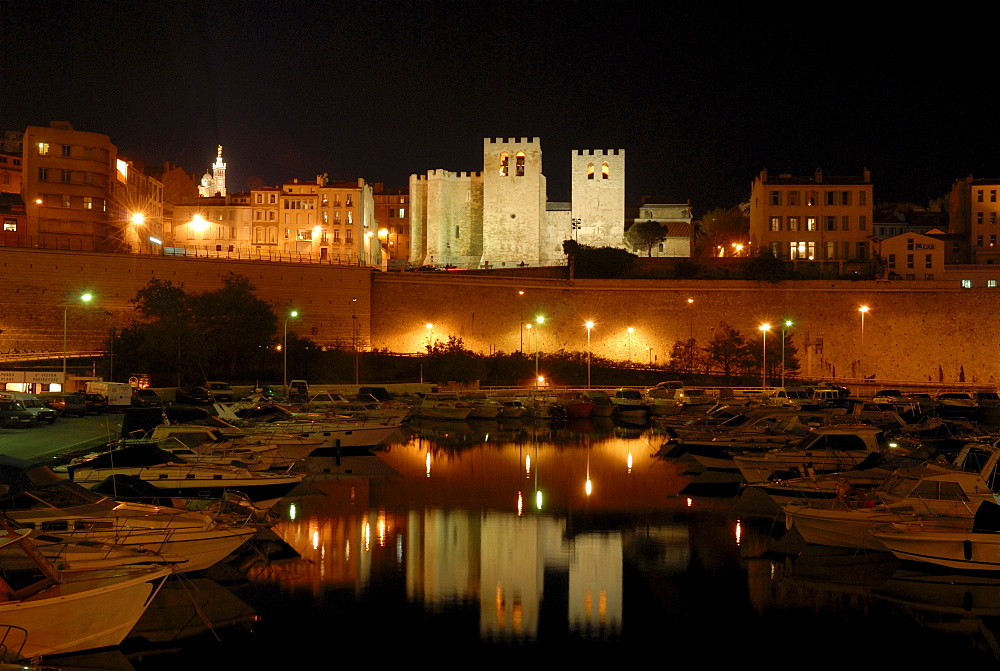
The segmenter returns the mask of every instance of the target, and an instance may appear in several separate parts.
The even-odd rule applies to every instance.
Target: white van
[[[39,424],[44,423],[53,424],[58,416],[58,412],[36,396],[32,394],[17,392],[4,392],[18,402],[29,412],[35,417],[35,421]]]

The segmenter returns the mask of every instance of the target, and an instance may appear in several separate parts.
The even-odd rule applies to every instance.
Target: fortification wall
[[[368,343],[372,270],[356,267],[201,259],[183,259],[174,257],[61,252],[57,251],[6,248],[0,249],[0,330],[0,354],[19,352],[61,352],[63,348],[63,320],[65,315],[68,351],[93,351],[102,349],[111,328],[121,328],[132,320],[133,306],[128,302],[151,279],[169,280],[194,294],[221,288],[223,278],[231,272],[247,277],[256,288],[257,296],[273,304],[278,314],[297,308],[300,316],[289,323],[289,330],[310,337],[324,347],[351,342],[353,320],[357,318],[360,342]],[[78,297],[88,291],[95,297],[85,304]]]

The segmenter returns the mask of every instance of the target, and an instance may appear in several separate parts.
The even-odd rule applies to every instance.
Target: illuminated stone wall
[[[576,238],[582,244],[594,247],[623,247],[625,208],[625,149],[609,150],[578,150],[571,152],[572,215],[574,219],[579,219],[581,227]]]
[[[540,238],[542,227],[546,222],[546,184],[542,169],[542,153],[539,138],[485,138],[484,144],[483,252],[482,263],[494,267],[514,267],[522,263],[533,266],[540,265]]]
[[[547,320],[537,331],[540,351],[586,350],[586,320],[594,320],[590,343],[594,354],[612,359],[664,363],[675,341],[693,335],[700,345],[706,344],[724,321],[748,335],[766,320],[776,326],[768,340],[768,357],[780,353],[780,333],[776,325],[789,318],[795,323],[790,331],[805,374],[846,379],[875,374],[877,380],[992,385],[1000,382],[1000,371],[991,316],[1000,312],[1000,289],[960,289],[958,281],[874,282],[803,281],[774,284],[732,281],[614,281],[492,278],[447,272],[379,273],[362,268],[80,253],[0,248],[0,265],[5,289],[0,295],[0,354],[14,351],[61,352],[63,311],[67,304],[70,351],[100,350],[110,328],[127,324],[133,310],[128,301],[153,277],[180,283],[192,294],[220,287],[223,276],[233,271],[249,278],[260,297],[271,302],[280,313],[294,307],[300,313],[293,330],[327,346],[350,342],[353,317],[357,318],[361,344],[398,352],[421,352],[428,336],[426,325],[431,322],[435,339],[459,336],[469,348],[484,352],[517,350],[523,340],[520,325],[542,314]],[[524,352],[534,352],[534,333],[523,332]],[[96,298],[86,307],[75,300],[85,290]],[[869,305],[861,348],[861,305]]]

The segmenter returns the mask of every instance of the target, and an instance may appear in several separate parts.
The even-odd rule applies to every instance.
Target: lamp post
[[[354,354],[354,361],[355,385],[359,384],[359,359],[357,337],[358,339],[358,328],[356,310],[357,297],[352,297],[352,339]]]
[[[793,322],[787,319],[784,323],[782,330],[782,358],[781,381],[781,386],[784,387],[785,385],[786,356],[785,351],[785,335],[786,329],[792,326]]]
[[[523,333],[524,329],[523,314],[523,299],[524,291],[519,289],[518,293],[519,301],[519,335],[520,341],[519,348],[519,352],[523,354]]]
[[[71,304],[67,304],[64,308],[63,343],[62,390],[65,391],[67,376],[67,360],[68,356],[67,337],[68,315],[68,309]],[[91,301],[93,297],[91,293],[84,293],[78,299],[86,303]]]
[[[298,316],[298,312],[292,309],[288,314],[284,320],[283,337],[283,343],[282,347],[283,355],[283,384],[285,397],[287,398],[288,383],[287,378],[287,324],[289,318],[295,318]]]
[[[864,357],[865,353],[864,336],[864,329],[865,315],[871,309],[866,304],[858,308],[861,316],[860,345],[860,377],[864,378]]]
[[[693,360],[694,356],[693,345],[693,308],[694,298],[687,298],[689,317],[689,340],[687,349],[688,359],[688,372],[693,374]]]
[[[630,363],[631,361],[632,337],[634,331],[634,327],[627,327],[628,339],[628,359]]]
[[[433,323],[425,323],[425,327],[428,333],[428,353],[430,353],[433,345],[432,341],[433,329]]]
[[[762,387],[766,387],[766,335],[770,328],[770,324],[764,323],[759,328],[762,333]]]
[[[594,322],[588,320],[585,324],[587,331],[587,384],[588,390],[591,386],[591,330],[594,326]]]
[[[535,348],[536,370],[536,386],[539,375],[539,346],[538,342],[540,326],[544,323],[545,319],[544,316],[539,316],[536,318],[536,322],[539,328],[535,332]]]

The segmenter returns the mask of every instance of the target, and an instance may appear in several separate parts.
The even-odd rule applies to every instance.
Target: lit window
[[[17,220],[12,218],[4,218],[3,227],[4,232],[17,232]]]
[[[770,231],[781,231],[781,218],[776,216],[770,218]]]
[[[987,279],[987,288],[996,288],[997,286],[997,280],[993,279],[989,279],[988,281]]]
[[[509,156],[506,152],[502,152],[500,156],[500,162],[499,175],[502,177],[507,177],[509,173]]]
[[[301,241],[311,241],[312,237],[312,233],[311,229],[297,229],[296,236],[296,240]]]
[[[93,210],[93,201],[92,197],[83,197],[83,208],[89,210]]]
[[[807,217],[806,224],[806,231],[817,231],[817,217]]]
[[[609,179],[610,173],[610,165],[605,161],[602,165],[602,179]]]
[[[516,176],[524,176],[525,156],[524,151],[519,151],[516,156]]]
[[[399,218],[405,218],[406,214],[406,209],[404,208],[399,208]]]
[[[40,142],[37,144],[38,150],[38,155],[49,155],[49,143]]]
[[[353,224],[353,211],[347,211],[347,222],[345,222],[349,225]]]
[[[594,165],[593,163],[589,163],[587,169],[587,176],[588,180],[590,180],[594,179],[595,171]]]
[[[962,281],[961,279],[961,286],[963,289],[967,289],[972,288],[972,280],[967,279],[963,279]]]

